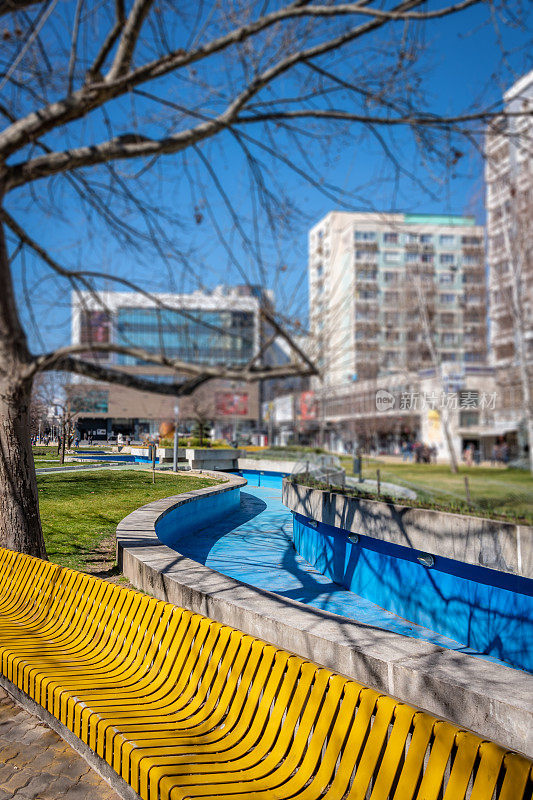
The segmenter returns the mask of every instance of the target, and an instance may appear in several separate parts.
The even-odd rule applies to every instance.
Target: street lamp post
[[[174,407],[175,423],[174,433],[173,454],[173,471],[176,472],[178,471],[178,449],[179,441],[178,428],[179,406],[177,403]]]

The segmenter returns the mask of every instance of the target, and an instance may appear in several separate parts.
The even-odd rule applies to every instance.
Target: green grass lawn
[[[473,510],[488,516],[503,516],[526,521],[533,525],[533,478],[529,472],[524,470],[511,470],[503,468],[459,466],[459,474],[454,475],[446,465],[430,465],[405,462],[389,463],[377,459],[364,459],[363,477],[376,480],[376,469],[379,468],[382,480],[404,485],[415,490],[421,502],[433,502],[454,507],[458,504],[462,506],[462,510],[466,510],[464,476],[468,477]],[[352,458],[342,458],[343,465],[347,470],[347,474],[352,474]]]
[[[40,446],[38,445],[32,447],[36,469],[42,466],[48,466],[56,464],[59,465],[59,456],[57,453],[57,447]]]
[[[48,557],[55,563],[107,577],[114,573],[114,538],[116,526],[122,518],[137,508],[156,499],[216,484],[217,480],[156,473],[156,482],[152,485],[152,474],[147,471],[98,470],[93,472],[69,473],[38,476],[40,510]]]

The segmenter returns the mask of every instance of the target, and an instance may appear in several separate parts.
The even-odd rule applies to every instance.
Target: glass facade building
[[[147,351],[198,364],[238,366],[244,365],[252,358],[254,350],[254,315],[253,311],[229,310],[162,310],[157,308],[121,307],[116,311],[115,342],[120,345],[142,348]],[[120,365],[137,365],[145,363],[131,356],[118,354],[117,360]]]
[[[73,298],[72,342],[96,346],[88,357],[94,360],[127,368],[149,367],[150,372],[155,366],[153,362],[137,358],[134,354],[122,354],[106,349],[107,344],[141,349],[148,353],[205,366],[242,367],[251,360],[259,345],[259,312],[260,300],[250,292],[244,294],[243,289],[247,286],[222,292],[204,293],[199,292],[189,295],[154,295],[154,301],[137,293],[100,292],[97,301],[87,293]]]

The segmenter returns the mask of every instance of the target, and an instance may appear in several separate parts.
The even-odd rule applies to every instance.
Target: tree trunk
[[[65,446],[66,432],[65,417],[63,413],[61,424],[61,436],[60,459],[60,464],[63,465],[65,460]]]
[[[29,432],[29,411],[31,395],[31,382],[0,381],[0,546],[43,558],[47,558],[40,520],[36,476]]]
[[[46,559],[46,553],[40,520],[35,468],[30,439],[30,408],[32,380],[23,376],[31,362],[26,340],[17,312],[3,227],[0,225],[0,326],[0,545],[15,550]]]

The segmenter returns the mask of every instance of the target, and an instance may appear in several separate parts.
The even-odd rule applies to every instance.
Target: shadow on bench
[[[461,800],[521,800],[532,795],[531,761],[460,729],[239,631],[146,595],[37,559],[0,549],[0,651],[4,678],[44,708],[108,764],[145,800],[189,798],[313,798]]]

